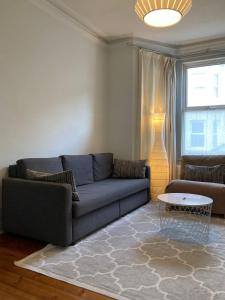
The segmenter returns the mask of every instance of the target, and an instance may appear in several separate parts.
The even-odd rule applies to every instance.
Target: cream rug
[[[160,234],[158,209],[156,205],[146,205],[94,234],[75,245],[67,248],[62,248],[50,245],[22,260],[14,263],[18,266],[32,270],[83,288],[98,292],[116,299],[125,300],[129,299],[137,300],[225,300],[225,220],[213,218],[208,243],[204,245],[194,243],[187,240],[185,236],[177,241],[176,236],[169,239]]]

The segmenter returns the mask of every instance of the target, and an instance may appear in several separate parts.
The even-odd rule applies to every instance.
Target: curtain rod
[[[173,55],[162,51],[149,48],[142,47],[137,45],[135,45],[129,42],[127,42],[127,45],[134,48],[141,50],[143,50],[154,53],[163,55],[168,57],[177,59],[178,60],[184,60],[193,57],[198,57],[210,55],[219,55],[219,54],[225,57],[225,49],[211,49],[209,48],[201,51],[195,52],[189,54],[183,55]]]
[[[225,49],[213,49],[207,48],[209,49],[205,49],[205,50],[192,53],[185,55],[177,56],[177,59],[180,60],[184,60],[192,57],[195,58],[195,57],[197,58],[206,57],[206,58],[211,55],[212,56],[220,55],[220,57],[225,57]]]
[[[171,58],[175,58],[173,55],[169,54],[168,53],[153,49],[147,48],[146,48],[139,46],[133,44],[129,42],[126,43],[126,44],[131,47],[135,48],[139,50],[144,50],[149,52],[153,52],[154,53],[163,55]]]

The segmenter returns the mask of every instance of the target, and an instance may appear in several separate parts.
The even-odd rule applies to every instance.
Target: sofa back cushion
[[[63,169],[66,170],[72,170],[76,183],[77,186],[93,183],[94,182],[93,171],[93,167],[92,156],[90,155],[63,155],[62,158]]]
[[[21,159],[17,161],[18,171],[18,177],[25,178],[26,176],[26,169],[30,169],[36,171],[44,172],[49,173],[59,173],[63,171],[63,169],[62,162],[60,157],[55,157],[51,158],[35,158]]]
[[[181,163],[181,171],[180,178],[183,179],[184,179],[185,175],[185,165],[190,164],[188,165],[206,166],[225,165],[225,156],[223,155],[184,155],[186,156],[182,156]]]
[[[95,181],[99,181],[104,180],[111,177],[112,176],[113,166],[113,154],[111,153],[100,153],[98,154],[92,154],[93,162],[93,171],[94,179]]]
[[[19,177],[18,170],[18,166],[16,165],[10,165],[8,168],[8,177],[17,178]]]

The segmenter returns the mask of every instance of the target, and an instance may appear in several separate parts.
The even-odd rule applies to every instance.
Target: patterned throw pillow
[[[132,161],[115,159],[114,162],[114,166],[112,178],[126,178],[139,179],[143,179],[145,178],[146,166],[146,160]]]
[[[202,166],[190,165],[186,164],[184,170],[184,179],[187,180],[194,181],[207,182],[220,183],[224,183],[224,177],[225,167],[224,165],[208,166]]]
[[[72,200],[75,201],[79,201],[79,196],[77,191],[75,182],[72,170],[70,170],[54,174],[41,172],[36,171],[28,169],[26,171],[26,179],[33,180],[49,182],[52,182],[66,184],[70,184],[72,188]]]

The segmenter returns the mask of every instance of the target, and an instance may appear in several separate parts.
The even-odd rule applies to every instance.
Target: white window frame
[[[178,152],[182,157],[183,153],[182,154],[183,150],[182,148],[184,144],[184,138],[183,134],[184,126],[184,113],[190,111],[199,111],[203,110],[208,111],[212,110],[225,109],[225,105],[205,106],[201,106],[189,107],[187,106],[188,96],[188,69],[193,68],[203,67],[216,65],[225,64],[225,57],[221,57],[223,58],[204,59],[204,60],[185,62],[182,64],[181,85],[180,83],[181,93],[181,107],[180,105],[181,111],[181,121],[180,144],[180,148]]]

